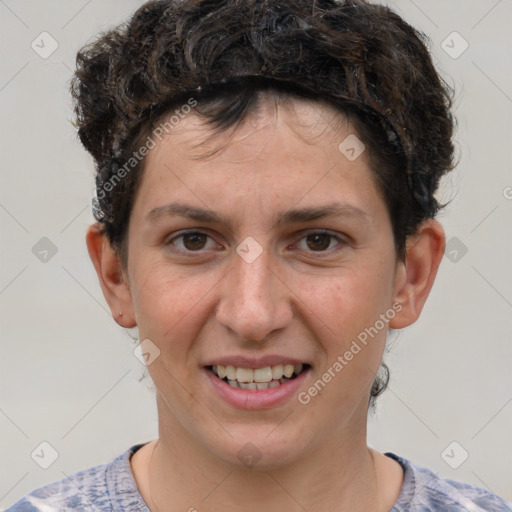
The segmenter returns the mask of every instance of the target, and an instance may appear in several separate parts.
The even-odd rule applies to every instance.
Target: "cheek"
[[[208,295],[218,280],[218,276],[206,272],[196,273],[192,275],[185,270],[177,271],[165,263],[159,262],[148,266],[141,266],[142,269],[136,277],[134,289],[134,302],[140,336],[162,341],[172,339],[179,334],[180,339],[187,337],[187,331],[199,328],[201,324],[198,319],[202,312]]]
[[[327,333],[327,339],[331,339],[336,347],[341,349],[365,329],[374,325],[380,314],[384,313],[389,306],[390,290],[386,280],[374,272],[360,272],[346,271],[342,275],[332,276],[328,279],[319,281],[304,288],[302,299],[310,311],[309,315]]]
[[[363,279],[356,276],[341,278],[324,283],[320,286],[308,287],[308,297],[310,326],[318,342],[322,347],[323,356],[311,387],[306,392],[310,397],[323,396],[322,400],[312,399],[310,403],[321,415],[326,407],[332,412],[331,420],[333,425],[341,425],[346,418],[349,410],[367,399],[369,390],[379,368],[385,346],[388,324],[380,319],[380,315],[386,312],[389,308],[388,302],[389,292],[376,277],[368,275]]]

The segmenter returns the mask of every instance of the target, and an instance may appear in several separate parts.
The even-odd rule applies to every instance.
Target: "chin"
[[[249,469],[253,471],[269,471],[278,469],[293,463],[306,447],[302,445],[306,442],[298,431],[293,433],[284,429],[278,433],[279,425],[275,425],[271,428],[260,428],[256,433],[253,425],[244,432],[233,433],[233,437],[226,438],[221,442],[211,442],[211,453],[229,464]]]

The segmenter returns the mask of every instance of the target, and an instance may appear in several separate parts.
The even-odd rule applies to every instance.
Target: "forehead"
[[[238,204],[246,212],[269,212],[269,216],[276,208],[284,210],[295,204],[306,208],[342,201],[355,208],[369,211],[378,207],[381,200],[365,151],[352,160],[340,148],[348,137],[357,137],[354,127],[344,116],[329,106],[314,102],[294,99],[278,102],[275,97],[265,97],[239,124],[224,130],[216,129],[193,111],[183,117],[170,134],[161,140],[147,157],[137,202],[146,205],[145,210],[162,205],[172,199],[186,197],[204,208],[226,211]]]
[[[341,130],[348,130],[353,133],[355,129],[344,115],[325,103],[288,96],[282,97],[275,93],[260,93],[255,104],[243,119],[224,129],[213,128],[208,119],[195,114],[193,110],[173,131],[175,142],[182,143],[181,149],[189,152],[188,156],[193,159],[207,159],[213,155],[218,156],[227,150],[232,155],[245,151],[249,158],[253,145],[260,145],[277,131],[287,131],[295,137],[288,137],[287,145],[290,146],[297,142],[310,145],[332,143],[339,139]]]

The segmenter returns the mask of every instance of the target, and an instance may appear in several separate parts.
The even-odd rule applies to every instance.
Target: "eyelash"
[[[336,253],[344,247],[348,243],[338,236],[326,230],[314,230],[304,234],[300,239],[299,242],[306,239],[308,237],[314,235],[326,235],[330,237],[329,245],[333,238],[339,244],[333,249],[318,251],[306,251],[310,253],[322,255],[331,255]],[[167,241],[165,245],[173,245],[173,242],[188,235],[195,234],[207,236],[211,241],[213,239],[205,232],[196,230],[180,231]],[[178,248],[176,248],[175,251],[182,254],[192,254],[197,253],[199,254],[208,249],[200,249],[196,251]]]

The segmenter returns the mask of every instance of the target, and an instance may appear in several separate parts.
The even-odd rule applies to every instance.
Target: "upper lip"
[[[241,355],[235,355],[231,356],[225,356],[212,359],[203,366],[221,365],[226,366],[231,366],[245,368],[261,368],[269,366],[292,364],[308,364],[304,359],[300,359],[293,357],[277,355],[269,355],[258,357],[252,357]]]

